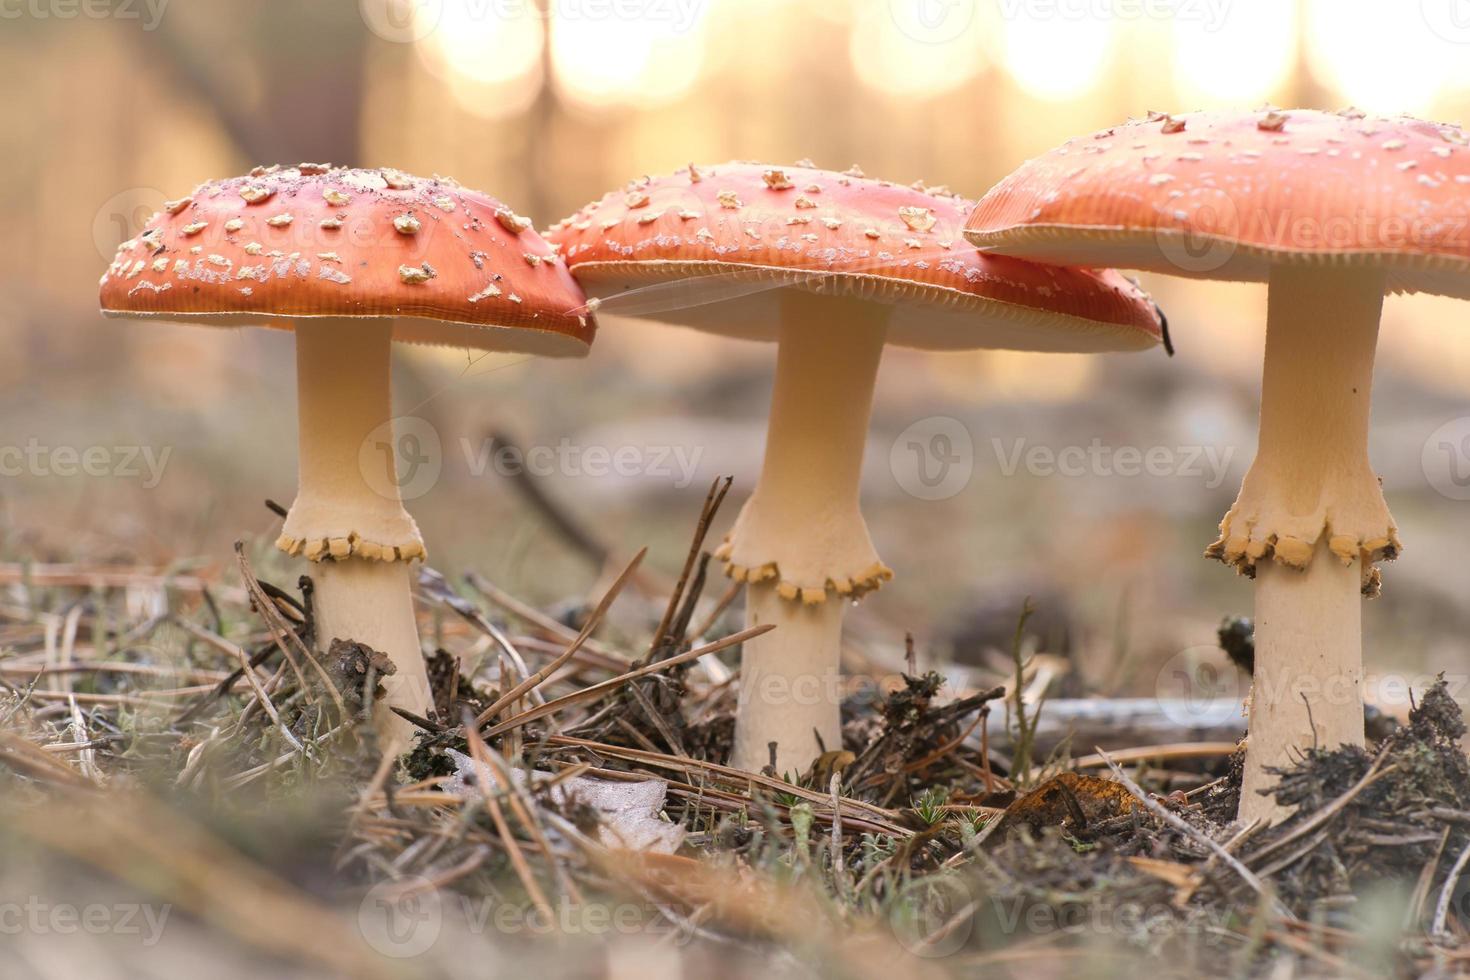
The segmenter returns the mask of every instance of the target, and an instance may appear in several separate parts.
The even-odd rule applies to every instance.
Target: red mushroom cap
[[[1071,141],[1021,166],[986,195],[971,214],[964,235],[983,249],[1056,263],[1099,263],[1199,278],[1264,281],[1274,263],[1364,264],[1385,267],[1391,290],[1431,292],[1470,298],[1470,142],[1462,129],[1405,117],[1373,119],[1355,111],[1203,111],[1172,117],[1159,114]]]
[[[731,163],[638,180],[579,211],[547,232],[584,288],[602,298],[654,284],[669,284],[670,301],[655,313],[633,309],[616,310],[736,336],[776,339],[775,290],[782,287],[849,295],[893,307],[888,336],[898,345],[940,350],[991,348],[1062,351],[1133,350],[1157,345],[1161,334],[1158,311],[1137,286],[1115,272],[1047,267],[982,254],[965,242],[960,234],[971,205],[946,191],[866,179],[855,168],[843,174],[803,165],[777,168],[755,163]]]
[[[123,243],[100,285],[104,315],[205,321],[213,324],[291,326],[292,318],[351,317],[395,318],[394,337],[399,341],[579,357],[593,340],[596,327],[584,308],[587,300],[554,251],[522,218],[493,198],[443,178],[423,179],[388,169],[359,170],[304,164],[292,168],[258,168],[247,176],[207,182],[153,217],[138,237]]]

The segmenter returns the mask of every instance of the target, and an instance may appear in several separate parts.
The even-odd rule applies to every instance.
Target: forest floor
[[[350,642],[315,656],[309,581],[271,583],[257,577],[244,547],[229,575],[197,576],[188,571],[28,563],[0,566],[0,923],[18,974],[152,976],[205,967],[215,976],[476,976],[505,972],[889,977],[893,975],[1135,976],[1140,961],[1168,976],[1412,976],[1470,974],[1470,769],[1460,743],[1467,727],[1443,683],[1420,693],[1406,725],[1386,726],[1366,749],[1312,750],[1281,776],[1276,797],[1296,810],[1276,827],[1238,826],[1239,754],[1177,744],[1074,757],[1065,746],[1038,755],[1033,736],[1044,705],[1016,698],[1033,674],[1020,621],[1011,673],[984,689],[950,692],[939,674],[910,670],[844,710],[845,739],[804,772],[747,773],[725,767],[738,679],[738,590],[710,596],[705,532],[722,495],[712,488],[679,580],[656,602],[634,559],[597,603],[535,610],[475,575],[452,584],[426,567],[418,584],[436,705],[405,757],[384,757],[368,720],[383,658]],[[614,627],[607,614],[617,603],[635,608]]]

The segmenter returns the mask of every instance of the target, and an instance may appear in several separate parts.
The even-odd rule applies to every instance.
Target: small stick
[[[829,785],[829,790],[832,798],[833,814],[831,841],[833,869],[835,874],[840,875],[844,873],[844,859],[842,841],[842,822],[840,789],[841,783],[841,771],[837,770],[832,773]]]
[[[507,706],[538,686],[571,659],[601,623],[608,610],[639,565],[648,551],[645,547],[637,553],[629,564],[613,583],[588,619],[582,630],[565,651],[533,674],[501,696],[475,718],[474,724],[477,729],[493,718]]]
[[[496,786],[482,787],[482,796],[497,830],[507,850],[508,855],[517,874],[539,912],[546,917],[544,921],[553,921],[551,907],[535,878],[518,843],[511,832],[497,798],[499,780],[494,775],[494,769],[488,757],[488,746],[480,737],[473,722],[466,712],[464,728],[471,756],[486,771],[490,772]]]
[[[283,723],[273,704],[261,684],[253,669],[250,668],[243,651],[236,647],[236,653],[239,658],[244,675],[253,690],[260,705],[286,740],[295,747],[298,752],[304,752],[305,748]]]
[[[1264,846],[1248,858],[1249,863],[1255,864],[1268,855],[1277,851],[1294,841],[1313,832],[1331,819],[1376,780],[1395,770],[1396,766],[1391,765],[1383,769],[1379,768],[1386,757],[1388,746],[1385,746],[1360,781],[1330,804],[1314,813],[1311,818],[1302,822],[1286,835]]]
[[[716,477],[709,488],[681,574],[672,592],[664,614],[654,634],[649,648],[650,656],[657,656],[666,638],[666,634],[672,624],[710,525],[733,482],[733,477]]]
[[[601,696],[605,692],[628,682],[698,658],[738,644],[776,628],[774,624],[763,624],[673,657],[659,661],[566,695],[506,720],[485,733],[486,737],[492,737],[556,712],[571,704]]]
[[[571,642],[578,635],[561,623],[517,599],[477,573],[472,572],[465,575],[465,582],[491,602],[521,619],[566,642]],[[590,639],[583,644],[587,650],[611,661],[625,665],[630,662],[628,657]]]
[[[1441,938],[1446,936],[1446,921],[1455,886],[1470,859],[1470,843],[1466,844],[1459,855],[1440,891],[1436,907],[1431,933],[1434,937]]]
[[[1150,797],[1101,749],[1097,748],[1097,754],[1103,758],[1118,781],[1141,803],[1154,815],[1176,830],[1184,834],[1209,849],[1234,871],[1258,894],[1269,899],[1275,912],[1282,918],[1289,921],[1295,921],[1297,917],[1268,890],[1264,884],[1250,869],[1218,843],[1166,809]]]
[[[693,632],[693,636],[697,638],[705,636],[742,591],[745,583],[741,582],[733,582],[721,597],[714,608],[710,613]]]
[[[286,640],[292,641],[315,669],[343,718],[349,717],[349,713],[336,685],[314,655],[304,645],[296,634],[285,626],[274,606],[265,595],[252,571],[244,554],[243,542],[236,541],[235,548],[237,558],[247,590],[256,601],[257,609],[271,631],[273,637],[298,674],[304,689],[309,691],[297,665],[287,649]]]

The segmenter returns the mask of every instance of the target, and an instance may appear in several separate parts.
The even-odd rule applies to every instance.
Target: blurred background
[[[290,335],[102,320],[95,285],[114,249],[167,199],[259,163],[321,161],[446,174],[496,195],[544,226],[635,176],[732,158],[863,167],[870,176],[945,185],[976,197],[1023,160],[1064,140],[1148,111],[1274,104],[1409,113],[1456,122],[1470,109],[1470,5],[1463,0],[343,0],[0,0],[0,346],[2,558],[228,569],[234,539],[269,543],[278,525],[263,500],[290,501],[295,487],[295,386]],[[922,663],[972,663],[1011,634],[1024,595],[1038,598],[1049,648],[1070,654],[1091,690],[1151,695],[1172,658],[1212,658],[1221,615],[1250,612],[1250,584],[1200,557],[1253,455],[1266,290],[1153,278],[1145,282],[1169,314],[1179,355],[889,354],[881,374],[863,492],[874,540],[899,577],[854,614],[853,647],[879,662],[901,663],[904,631],[914,632]],[[774,350],[609,318],[586,362],[553,362],[404,347],[395,362],[398,410],[421,421],[431,474],[411,501],[436,566],[452,577],[476,569],[523,598],[545,605],[588,593],[614,563],[648,543],[654,569],[676,573],[709,480],[730,473],[737,483],[716,532],[725,528],[758,473]],[[1372,450],[1408,548],[1365,613],[1370,667],[1408,673],[1470,670],[1470,571],[1463,559],[1470,512],[1470,307],[1444,299],[1391,298],[1382,335]],[[495,463],[488,440],[497,433],[528,450],[529,480],[554,506],[538,505]],[[1044,461],[1073,447],[1089,454],[1079,468]],[[576,536],[558,529],[553,511],[584,529]]]

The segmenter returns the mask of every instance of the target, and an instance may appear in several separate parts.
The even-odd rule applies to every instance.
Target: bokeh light
[[[1345,101],[1368,111],[1390,114],[1402,112],[1429,113],[1447,77],[1470,61],[1470,49],[1436,33],[1426,15],[1430,7],[1460,0],[1343,0],[1306,0],[1309,64],[1315,75],[1341,93]]]
[[[551,47],[554,83],[560,95],[570,102],[588,108],[622,105],[646,107],[676,102],[695,86],[705,65],[705,38],[710,3],[650,5],[639,17],[622,16],[615,4],[600,14],[595,6],[586,6],[552,20]]]
[[[1035,97],[1051,101],[1060,101],[1080,96],[1097,83],[1108,65],[1116,26],[1111,19],[1078,12],[1072,13],[1061,7],[1013,5],[1004,22],[1004,66],[1021,90]]]
[[[419,41],[418,50],[428,68],[448,84],[452,97],[467,111],[482,118],[502,118],[524,110],[535,98],[540,81],[541,56],[544,44],[544,22],[532,3],[489,4],[472,0],[443,0],[433,28]]]
[[[1173,72],[1180,107],[1201,108],[1256,104],[1270,98],[1286,82],[1295,63],[1298,44],[1297,14],[1292,4],[1278,0],[1240,0],[1216,11],[1202,4],[1193,16],[1179,16],[1171,23]]]
[[[895,95],[911,97],[929,97],[952,91],[978,75],[986,64],[978,18],[966,10],[964,21],[924,30],[923,7],[933,0],[896,0],[890,4],[868,4],[855,22],[849,40],[850,59],[855,74],[868,88]]]

